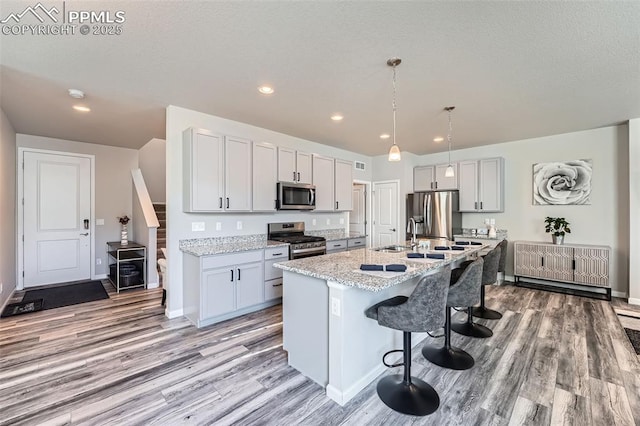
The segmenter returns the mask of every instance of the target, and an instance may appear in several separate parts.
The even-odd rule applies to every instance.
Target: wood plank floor
[[[439,411],[428,417],[403,416],[389,409],[377,398],[374,382],[343,408],[326,398],[323,389],[288,366],[282,347],[282,318],[279,306],[199,330],[182,318],[167,320],[160,305],[161,290],[134,291],[117,294],[107,285],[111,299],[0,320],[0,424],[33,425],[37,424],[122,425],[137,424],[344,425],[510,425],[640,425],[640,364],[609,302],[504,285],[487,288],[487,305],[504,313],[501,321],[480,320],[496,333],[489,339],[473,339],[453,334],[453,344],[462,347],[476,358],[475,368],[462,372],[443,369],[427,362],[416,348],[413,359],[413,374],[432,384],[441,396]],[[443,339],[428,339],[440,345]]]

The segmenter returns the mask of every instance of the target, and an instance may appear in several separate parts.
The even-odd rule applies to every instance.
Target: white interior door
[[[56,283],[90,279],[90,228],[89,224],[91,209],[91,164],[89,158],[24,151],[23,183],[24,211],[24,286],[28,287]]]
[[[366,232],[366,209],[365,198],[366,188],[364,184],[353,183],[353,191],[352,198],[353,202],[353,208],[350,213],[350,231],[360,233],[364,235]]]
[[[399,186],[398,182],[382,182],[373,184],[374,193],[373,197],[374,203],[373,209],[374,213],[373,225],[373,234],[374,238],[373,246],[377,247],[399,243],[400,232],[398,221],[399,212],[398,197]]]

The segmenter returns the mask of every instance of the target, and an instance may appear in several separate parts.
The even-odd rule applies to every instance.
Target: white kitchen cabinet
[[[202,129],[190,128],[183,131],[183,169],[184,173],[183,208],[184,212],[208,212],[223,211],[224,185],[224,136]]]
[[[356,238],[350,238],[348,241],[348,251],[364,248],[366,247],[366,237],[360,237]]]
[[[317,155],[313,155],[312,173],[313,177],[313,184],[316,188],[316,211],[334,211],[335,207],[334,202],[334,160],[333,158]]]
[[[327,254],[340,252],[345,251],[347,251],[348,247],[348,242],[347,238],[342,240],[338,240],[328,241],[326,243],[326,252]]]
[[[609,270],[610,248],[606,246],[576,245],[571,244],[559,245],[549,243],[518,241],[514,242],[514,276],[517,284],[521,277],[606,288],[606,297],[610,300],[611,294],[609,279]]]
[[[250,211],[252,199],[252,163],[251,158],[252,148],[252,144],[250,140],[245,139],[232,136],[225,136],[225,207],[225,211]]]
[[[486,159],[459,162],[459,208],[461,212],[500,212],[504,211],[504,158],[490,158]]]
[[[353,180],[353,163],[349,161],[335,159],[335,210],[342,211],[348,211],[352,210]]]
[[[312,181],[312,154],[295,150],[290,148],[278,147],[278,181],[310,184]]]
[[[261,142],[263,143],[253,142],[253,166],[252,211],[274,211],[277,197],[276,186],[278,178],[277,155],[277,150],[276,146],[269,143]]]
[[[457,163],[450,163],[454,169],[454,177],[445,177],[446,170],[449,165],[447,162],[447,164],[420,166],[414,168],[414,192],[438,190],[454,190],[458,189],[458,167]]]
[[[278,247],[276,248],[269,248],[265,249],[264,278],[264,295],[265,301],[277,300],[282,297],[282,278],[283,274],[282,270],[274,267],[272,264],[288,260],[288,247]]]
[[[185,253],[183,257],[183,287],[184,315],[198,327],[209,325],[272,305],[274,303],[264,303],[264,272],[263,249],[244,252],[206,256],[197,256]]]

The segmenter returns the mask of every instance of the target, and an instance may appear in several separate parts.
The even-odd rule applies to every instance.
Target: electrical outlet
[[[330,225],[330,219],[326,219],[326,224],[329,225]]]
[[[312,225],[315,226],[317,225],[317,221],[314,217],[314,219],[312,219]]]
[[[205,223],[203,222],[192,222],[192,231],[196,232],[205,231]]]
[[[222,230],[222,226],[221,222],[216,222],[216,231],[220,231]]]
[[[332,315],[340,317],[341,315],[341,306],[340,299],[336,298],[337,297],[332,297],[331,302],[331,311]]]
[[[342,224],[344,224],[344,218],[340,218],[340,219],[339,223]]]
[[[237,221],[237,230],[242,230],[243,228],[243,222],[241,221]]]
[[[101,265],[102,263],[102,259],[100,258],[96,258],[96,265]]]
[[[3,289],[3,284],[4,283],[0,282],[0,294],[2,293]]]
[[[103,226],[105,223],[104,219],[96,219],[96,223],[94,223],[98,226]]]

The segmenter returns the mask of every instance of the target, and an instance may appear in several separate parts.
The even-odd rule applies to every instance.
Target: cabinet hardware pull
[[[480,208],[482,211],[483,207],[483,203],[481,200],[480,204]]]
[[[541,266],[544,267],[544,257],[541,257]]]
[[[229,197],[227,197],[226,200],[226,208],[229,208]]]
[[[572,269],[575,270],[576,268],[576,262],[574,258],[572,261]]]
[[[280,256],[284,253],[280,252],[278,253],[273,253],[272,256]]]
[[[339,203],[340,202],[336,201],[336,210],[338,210]]]
[[[79,235],[84,236],[88,236],[89,235],[88,231],[87,233],[82,233]]]
[[[240,268],[237,269],[238,273],[238,277],[237,279],[238,281],[241,280],[241,274],[240,270],[241,272]]]
[[[334,244],[333,247],[340,247],[340,244]]]
[[[438,187],[438,183],[436,180],[435,185],[435,189],[439,188]]]
[[[300,175],[300,172],[297,173],[297,179],[299,183],[301,179]]]
[[[233,282],[234,280],[234,273],[233,269],[230,270],[231,274],[231,278],[230,281]]]
[[[222,197],[219,197],[219,208],[221,209],[223,206],[223,202]]]
[[[276,287],[282,286],[282,283],[278,284],[274,284],[271,286]]]
[[[293,171],[293,180],[295,183],[296,179],[296,173],[297,172]]]
[[[477,211],[478,207],[478,202],[476,202],[478,201],[474,202],[474,209],[476,209]]]

